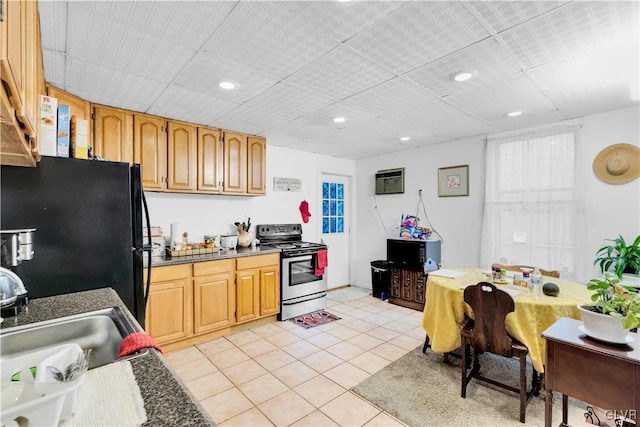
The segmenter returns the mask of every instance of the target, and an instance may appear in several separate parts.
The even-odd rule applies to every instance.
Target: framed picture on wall
[[[438,196],[442,197],[469,196],[469,188],[468,165],[460,165],[458,166],[453,166],[438,169]]]

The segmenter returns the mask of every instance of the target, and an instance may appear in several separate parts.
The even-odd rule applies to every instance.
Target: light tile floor
[[[166,359],[217,424],[224,426],[402,426],[404,424],[349,390],[387,365],[423,343],[425,334],[422,325],[422,312],[384,302],[358,289],[347,288],[330,292],[327,310],[342,319],[306,330],[290,321],[274,322],[166,354]]]

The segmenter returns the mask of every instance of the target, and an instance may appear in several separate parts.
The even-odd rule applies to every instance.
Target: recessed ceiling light
[[[410,140],[410,137],[402,137],[401,136],[400,141],[406,141]]]
[[[467,71],[462,71],[455,74],[451,76],[452,80],[459,82],[467,81],[471,79],[476,76],[478,72],[474,70],[469,70]]]
[[[236,88],[236,84],[234,82],[228,81],[223,81],[219,83],[219,87],[220,87],[227,90],[231,90]]]
[[[342,123],[346,122],[347,118],[345,117],[336,117],[332,120],[336,123]]]
[[[509,117],[516,117],[522,114],[522,111],[514,111],[506,114]]]

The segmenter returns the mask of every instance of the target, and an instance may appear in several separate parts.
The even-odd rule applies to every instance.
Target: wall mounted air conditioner
[[[396,168],[394,169],[381,170],[375,173],[375,195],[388,194],[393,194],[404,193],[404,168]]]

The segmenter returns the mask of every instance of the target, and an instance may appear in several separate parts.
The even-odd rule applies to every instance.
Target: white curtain
[[[580,168],[582,164],[578,138],[580,125],[573,123],[487,138],[486,184],[485,205],[481,249],[481,263],[487,268],[494,262],[510,265],[532,265],[547,269],[560,271],[561,277],[584,282],[586,271],[584,248],[584,201]]]

